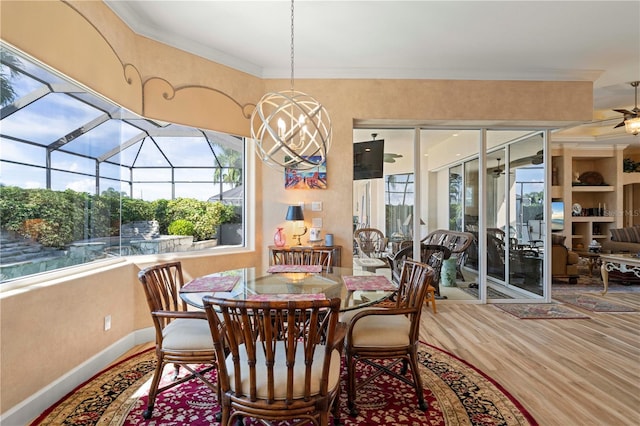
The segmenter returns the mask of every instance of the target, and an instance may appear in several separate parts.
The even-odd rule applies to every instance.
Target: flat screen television
[[[384,140],[375,140],[371,141],[359,142],[354,143],[354,157],[353,180],[371,179],[382,178],[383,176],[384,154]]]
[[[552,201],[551,206],[551,231],[562,231],[564,228],[564,202],[560,201]]]

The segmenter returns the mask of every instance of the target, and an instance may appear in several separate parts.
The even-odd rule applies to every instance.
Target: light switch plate
[[[322,202],[320,201],[315,201],[311,203],[311,210],[314,211],[322,211]]]
[[[312,226],[315,228],[322,228],[323,223],[322,218],[313,218],[312,221]]]

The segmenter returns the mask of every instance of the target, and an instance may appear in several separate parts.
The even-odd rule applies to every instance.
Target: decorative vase
[[[282,247],[285,245],[286,241],[286,237],[282,227],[278,227],[276,232],[274,235],[274,244],[278,247]]]
[[[456,281],[457,273],[456,267],[457,259],[454,255],[448,259],[444,260],[441,267],[441,280],[440,284],[444,287],[457,287]]]

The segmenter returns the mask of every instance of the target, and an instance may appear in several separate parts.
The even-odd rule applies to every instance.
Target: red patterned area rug
[[[381,375],[358,392],[357,404],[360,415],[356,418],[349,417],[346,405],[346,395],[344,390],[341,395],[341,423],[346,425],[538,425],[532,416],[507,392],[496,382],[466,362],[444,351],[426,344],[421,344],[419,350],[420,372],[425,390],[425,399],[430,406],[426,414],[417,408],[417,400],[411,388],[398,380]],[[36,419],[31,425],[119,425],[146,425],[150,426],[171,425],[215,425],[215,415],[219,410],[216,397],[207,387],[192,380],[164,392],[157,397],[152,419],[147,421],[141,416],[147,404],[147,394],[155,363],[155,354],[150,349],[125,360],[99,374],[72,392]],[[364,377],[372,373],[359,363],[359,374]],[[166,368],[164,380],[168,380],[173,368]],[[245,418],[245,425],[254,425],[258,423]]]
[[[560,304],[550,303],[528,304],[530,303],[515,303],[513,304],[494,304],[494,306],[508,313],[521,319],[589,319],[589,316],[575,310],[566,307]]]
[[[610,297],[592,294],[570,293],[554,293],[553,298],[559,301],[584,309],[594,312],[638,312],[635,308],[629,306],[618,302],[612,301]]]

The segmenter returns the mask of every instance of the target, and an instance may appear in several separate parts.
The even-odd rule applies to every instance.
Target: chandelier
[[[331,144],[331,123],[329,115],[325,108],[315,99],[310,95],[294,90],[294,0],[291,4],[291,65],[290,90],[286,91],[266,93],[257,104],[251,116],[251,136],[256,145],[256,153],[261,160],[268,165],[275,168],[290,168],[302,170],[311,169],[324,163]]]

